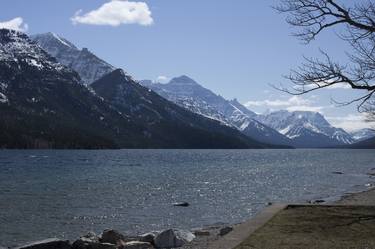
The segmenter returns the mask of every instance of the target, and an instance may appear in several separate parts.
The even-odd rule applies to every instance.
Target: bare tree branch
[[[325,29],[341,24],[345,24],[358,31],[358,36],[362,36],[369,32],[375,32],[375,10],[374,3],[370,2],[367,4],[357,5],[352,9],[351,9],[339,4],[334,0],[281,0],[281,4],[280,4],[274,8],[281,13],[288,14],[287,21],[292,26],[303,29],[299,33],[295,33],[296,36],[306,42],[310,42],[312,40]]]
[[[375,117],[375,34],[375,0],[368,0],[365,2],[355,4],[349,8],[338,2],[339,0],[279,0],[282,2],[274,8],[281,13],[287,14],[287,22],[291,25],[299,30],[295,35],[300,39],[308,43],[315,39],[321,32],[339,25],[344,25],[346,32],[338,37],[347,42],[348,42],[352,49],[351,53],[347,53],[350,63],[346,66],[332,60],[327,53],[321,51],[323,59],[308,58],[304,58],[305,62],[300,65],[297,69],[291,71],[286,78],[295,85],[292,89],[286,88],[282,86],[274,88],[295,95],[300,95],[321,89],[342,85],[354,90],[363,91],[361,97],[344,102],[336,102],[336,104],[345,105],[354,103],[358,103],[358,110],[373,114],[374,119]]]

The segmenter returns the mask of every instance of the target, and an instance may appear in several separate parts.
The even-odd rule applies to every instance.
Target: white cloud
[[[272,110],[285,109],[289,111],[304,111],[319,112],[323,112],[322,110],[326,107],[320,106],[315,106],[313,101],[311,99],[316,99],[316,96],[311,96],[310,99],[302,98],[303,97],[297,96],[292,96],[291,98],[285,99],[262,100],[260,101],[249,101],[244,104],[247,108],[251,109],[251,107],[263,107]]]
[[[0,28],[16,30],[17,31],[26,32],[28,29],[28,24],[26,23],[24,23],[23,18],[19,17],[17,17],[13,19],[8,21],[2,22],[0,22]]]
[[[114,26],[118,26],[122,24],[137,24],[145,26],[153,24],[153,19],[151,15],[152,14],[146,2],[137,2],[122,0],[113,0],[104,4],[100,7],[85,14],[81,14],[83,10],[79,10],[71,19],[74,24],[104,25]]]
[[[169,78],[166,76],[160,75],[162,76],[158,76],[156,80],[156,82],[163,83],[164,83],[168,82]]]
[[[255,106],[272,107],[282,107],[298,105],[306,105],[310,104],[310,101],[306,99],[304,99],[298,96],[293,96],[288,99],[284,100],[277,99],[273,100],[250,101],[249,101],[244,104],[247,107]]]
[[[325,107],[319,106],[315,106],[301,105],[297,106],[299,105],[295,106],[291,106],[286,108],[287,110],[291,112],[296,111],[303,111],[318,112],[322,113],[324,111],[322,111]]]
[[[357,114],[351,114],[342,117],[338,116],[331,116],[326,117],[327,119],[333,126],[342,128],[347,131],[353,131],[365,128],[367,128],[371,127],[371,124],[365,121],[366,120],[365,115]]]

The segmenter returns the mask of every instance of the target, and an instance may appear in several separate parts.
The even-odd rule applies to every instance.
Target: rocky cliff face
[[[53,33],[46,33],[32,36],[31,38],[47,52],[52,56],[56,58],[60,63],[70,68],[79,73],[79,74],[84,84],[90,84],[95,81],[116,69],[113,66],[97,57],[97,56],[90,52],[87,48],[79,49],[73,44],[65,39]]]

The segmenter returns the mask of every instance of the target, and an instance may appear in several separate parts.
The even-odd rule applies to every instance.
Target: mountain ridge
[[[147,80],[140,81],[140,84],[153,90],[167,99],[191,111],[218,121],[229,126],[236,128],[249,137],[261,141],[272,144],[291,145],[289,139],[273,129],[259,122],[253,118],[257,115],[240,104],[237,100],[227,100],[208,89],[203,87],[198,82],[185,75],[173,78],[166,84],[157,83]]]
[[[291,112],[284,110],[282,110],[263,115],[258,115],[257,118],[260,122],[267,124],[293,140],[293,144],[298,147],[333,147],[346,144],[350,144],[354,142],[350,134],[340,128],[333,127],[324,117],[324,116],[317,112],[299,111]]]
[[[101,59],[87,49],[88,48],[79,49],[72,43],[66,39],[54,33],[48,32],[48,33],[32,35],[31,38],[34,41],[52,56],[56,58],[60,63],[70,68],[79,73],[83,83],[88,84],[92,83],[111,71],[115,70],[115,67]]]
[[[110,72],[104,75],[91,84],[88,88],[117,110],[123,115],[132,121],[136,127],[142,130],[144,137],[140,140],[146,143],[150,143],[148,147],[153,146],[167,148],[265,148],[270,146],[265,143],[262,143],[249,138],[230,127],[225,127],[218,123],[200,116],[191,116],[190,112],[183,109],[159,96],[140,85],[121,69],[114,69],[110,66]],[[43,47],[47,47],[49,51],[53,51],[57,50],[59,55],[56,59],[69,66],[74,70],[73,66],[82,51],[78,50],[73,44],[65,39],[51,33],[47,35],[46,43],[39,42],[41,39],[34,38],[39,46]],[[187,125],[180,123],[177,128],[170,124],[173,120],[165,115],[159,120],[159,114],[164,112],[167,107],[171,113],[184,113],[185,119]],[[183,131],[185,136],[180,136],[178,141],[175,134]],[[73,49],[64,54],[65,50],[59,50],[62,48],[68,47]],[[160,104],[157,108],[151,104],[156,102]],[[162,130],[163,126],[177,129],[166,129]],[[161,119],[164,124],[157,126],[157,125]],[[99,82],[105,82],[102,86]],[[83,73],[78,70],[78,74]],[[117,94],[122,92],[122,96]],[[194,141],[190,138],[195,137]],[[159,127],[159,130],[153,127]]]
[[[91,85],[96,93],[112,103],[120,112],[141,123],[147,123],[148,130],[148,135],[157,136],[160,141],[168,141],[172,138],[176,139],[167,143],[174,143],[174,148],[182,147],[187,148],[191,147],[198,148],[218,148],[215,143],[221,144],[220,148],[265,148],[269,146],[247,138],[232,128],[223,125],[218,122],[207,119],[191,112],[172,103],[161,97],[154,92],[142,86],[126,75],[123,70],[117,69],[98,80]],[[181,146],[187,140],[188,144]]]
[[[145,80],[139,83],[179,106],[205,117],[219,122],[227,126],[238,130],[250,138],[270,144],[279,144],[300,147],[333,147],[356,142],[352,135],[341,129],[332,126],[327,122],[323,116],[318,113],[308,112],[279,112],[263,115],[259,115],[253,112],[244,106],[235,99],[231,100],[227,100],[208,89],[203,87],[193,79],[186,75],[173,78],[167,83],[163,84]],[[88,50],[84,49],[80,50],[72,43],[65,39],[53,33],[41,34],[32,38],[41,46],[46,48],[58,55],[57,60],[74,69],[74,60],[81,57],[76,55]],[[95,60],[89,67],[97,68],[96,63],[104,63],[107,67],[106,74],[100,75],[102,77],[116,70],[108,63],[102,60],[91,53]],[[61,47],[70,49],[66,56],[62,55],[66,52],[64,49],[58,53],[54,50],[61,50]],[[6,101],[6,97],[1,91],[0,86],[0,101]],[[282,117],[286,115],[288,125],[280,125],[284,122]],[[99,80],[98,75],[92,74],[91,79]],[[82,68],[78,68],[78,73],[83,75]],[[278,121],[271,117],[277,115]],[[95,71],[95,69],[90,69],[89,72]],[[93,83],[86,80],[86,83]]]

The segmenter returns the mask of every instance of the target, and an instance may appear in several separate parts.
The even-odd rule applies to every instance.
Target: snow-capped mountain
[[[107,100],[119,110],[123,114],[130,117],[133,121],[147,126],[147,135],[156,139],[166,147],[177,148],[263,148],[268,146],[253,140],[247,137],[235,129],[224,125],[218,122],[189,111],[169,101],[152,91],[136,82],[121,69],[117,69],[98,80],[91,85],[97,94]]]
[[[203,87],[195,81],[187,76],[186,75],[174,78],[167,84],[155,83],[149,80],[141,81],[141,84],[153,90],[162,96],[171,101],[191,111],[212,119],[217,120],[229,126],[234,127],[242,132],[246,135],[259,141],[273,144],[290,145],[291,141],[286,137],[275,130],[265,125],[254,119],[257,115],[239,103],[236,99],[229,101],[207,89]]]
[[[354,141],[350,134],[340,128],[333,127],[320,113],[301,111],[292,112],[284,111],[279,111],[264,115],[260,115],[255,119],[275,129],[292,140],[294,145],[298,147],[327,147],[353,143]]]
[[[0,28],[0,67],[1,97],[0,110],[1,115],[0,124],[0,148],[114,148],[120,145],[129,145],[133,144],[125,133],[132,130],[137,138],[143,137],[142,133],[131,128],[127,119],[110,106],[104,103],[102,99],[94,94],[85,86],[80,83],[79,74],[60,64],[52,57],[36,44],[30,40],[28,36],[20,32]]]
[[[78,72],[84,84],[90,84],[105,75],[115,70],[113,66],[99,58],[88,50],[87,48],[79,49],[73,44],[67,40],[53,33],[47,33],[30,36],[34,41],[38,43],[41,47],[51,55],[57,59],[60,63]]]
[[[0,148],[266,148],[266,145],[250,139],[238,131],[220,123],[193,113],[170,102],[136,82],[121,70],[112,71],[94,83],[92,88],[82,84],[78,73],[59,63],[26,35],[22,33],[5,29],[0,29],[0,117]]]
[[[354,131],[350,133],[352,137],[355,141],[356,142],[364,141],[365,140],[375,137],[375,131],[374,129],[366,128],[367,129],[362,129],[355,131]]]

